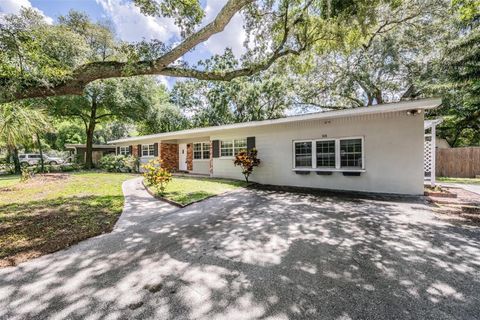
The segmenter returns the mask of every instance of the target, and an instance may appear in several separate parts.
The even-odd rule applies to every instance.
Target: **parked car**
[[[19,156],[20,164],[23,166],[35,165],[40,164],[40,160],[41,158],[40,154],[22,154],[20,155]],[[50,157],[46,155],[43,155],[44,163],[45,164],[55,165],[64,163],[64,160],[60,158],[56,157]]]

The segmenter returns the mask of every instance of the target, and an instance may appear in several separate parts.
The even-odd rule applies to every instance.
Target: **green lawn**
[[[18,175],[8,175],[4,176],[0,176],[0,188],[2,188],[10,186],[15,184],[19,182],[20,178],[20,176]]]
[[[171,182],[167,185],[165,193],[163,197],[178,203],[182,205],[186,205],[206,198],[212,196],[220,194],[227,191],[233,190],[237,188],[246,186],[248,184],[243,181],[222,179],[204,178],[180,177],[174,176]],[[153,188],[149,187],[151,191],[155,192]]]
[[[437,181],[440,182],[454,183],[465,184],[479,184],[480,186],[480,178],[459,178],[441,177],[437,177]]]
[[[133,176],[128,174],[89,172],[82,173],[62,173],[39,175],[24,183],[19,183],[19,176],[0,177],[0,266],[13,265],[19,262],[64,248],[84,239],[103,233],[111,231],[122,210],[124,199],[121,188],[122,182]]]

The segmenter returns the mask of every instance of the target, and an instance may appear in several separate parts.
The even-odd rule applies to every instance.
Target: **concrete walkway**
[[[177,207],[153,198],[141,184],[142,178],[136,178],[124,182],[122,187],[125,198],[124,209],[112,232],[85,240],[67,249],[26,262],[14,267],[0,269],[0,319],[87,319],[104,319],[107,310],[116,309],[109,317],[113,319],[122,318],[122,312],[117,310],[119,305],[126,307],[136,299],[136,291],[142,288],[135,289],[142,277],[147,277],[155,271],[144,264],[149,264],[138,259],[146,252],[142,247],[151,240],[144,235],[146,229],[164,216],[176,211]]]
[[[478,194],[480,197],[480,185],[470,184],[451,183],[441,182],[442,183],[438,183],[442,186],[449,187],[459,188]]]
[[[124,182],[125,209],[113,232],[84,241],[68,249],[23,263],[16,267],[0,269],[0,319],[206,319],[400,319],[477,319],[480,312],[480,231],[479,226],[441,220],[433,214],[430,207],[421,200],[384,197],[361,199],[344,195],[294,193],[265,190],[241,189],[179,209],[154,199],[142,189],[139,178]]]

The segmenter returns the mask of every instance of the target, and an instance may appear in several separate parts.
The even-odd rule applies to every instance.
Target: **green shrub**
[[[21,170],[21,175],[20,180],[21,182],[25,182],[32,178],[34,174],[34,169],[32,168],[26,167],[22,167]]]
[[[138,159],[132,156],[116,155],[106,155],[99,160],[100,168],[109,172],[138,172]]]
[[[69,172],[76,171],[80,169],[80,166],[76,164],[68,164],[64,165],[53,166],[53,168],[54,166],[53,170],[57,169],[55,167],[58,167],[59,171],[64,172]]]
[[[7,163],[5,164],[0,164],[0,173],[5,174],[13,174],[15,172],[15,168],[13,164]]]

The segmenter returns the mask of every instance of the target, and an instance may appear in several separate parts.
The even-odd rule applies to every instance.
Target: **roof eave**
[[[277,119],[259,121],[255,121],[211,127],[191,129],[143,136],[120,139],[107,142],[108,144],[123,143],[147,140],[159,138],[165,138],[183,135],[213,133],[219,131],[233,129],[237,129],[287,123],[323,119],[329,119],[353,116],[357,116],[405,111],[413,109],[421,109],[423,110],[436,108],[441,104],[441,100],[436,98],[424,99],[408,101],[404,101],[374,106],[340,110],[328,112],[316,113],[295,116]]]

